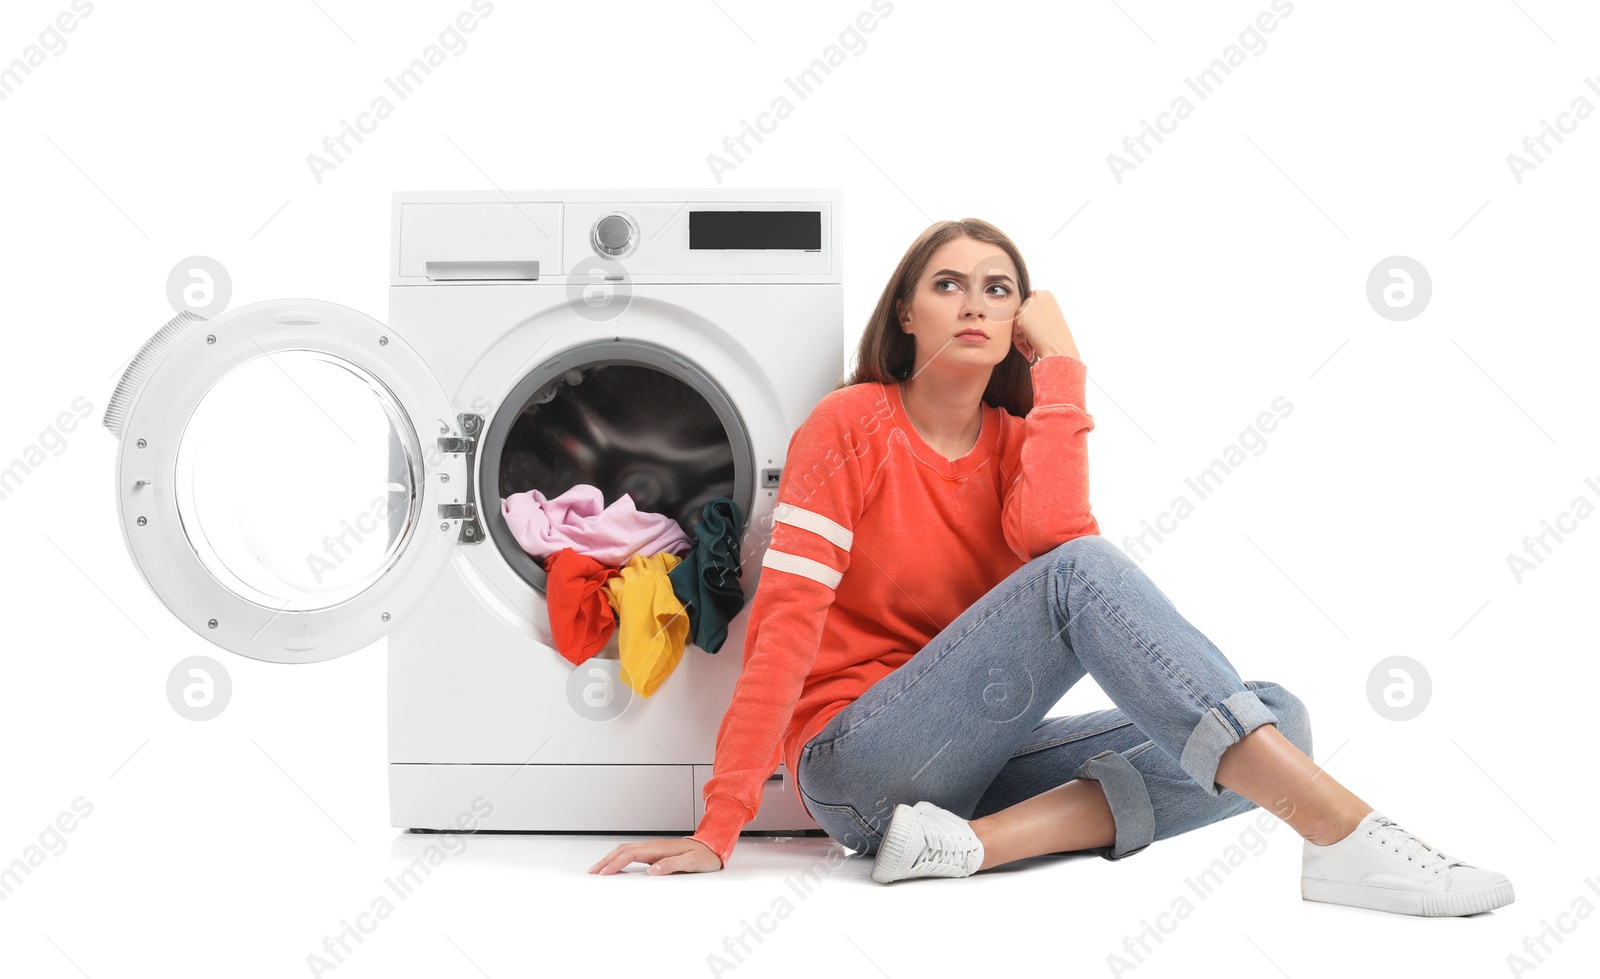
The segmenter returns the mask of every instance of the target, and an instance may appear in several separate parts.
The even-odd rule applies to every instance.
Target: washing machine
[[[844,372],[839,190],[399,192],[393,196],[388,322],[327,302],[298,299],[253,303],[207,319],[185,311],[145,342],[111,396],[104,423],[117,435],[116,496],[125,542],[140,573],[172,613],[213,645],[254,659],[299,665],[387,649],[390,822],[401,829],[458,829],[466,813],[484,830],[689,834],[700,820],[717,730],[734,691],[789,436]],[[747,601],[715,654],[688,642],[675,669],[649,698],[622,682],[616,641],[576,667],[554,649],[542,565],[520,547],[502,516],[501,499],[533,488],[552,498],[580,483],[599,487],[607,505],[629,494],[638,510],[672,516],[692,540],[707,501],[726,496],[740,509],[740,584]],[[819,833],[781,764],[748,831]]]

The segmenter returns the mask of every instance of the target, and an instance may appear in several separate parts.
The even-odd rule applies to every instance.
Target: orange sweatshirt
[[[741,673],[716,737],[713,774],[704,787],[705,813],[692,837],[710,847],[726,865],[741,830],[757,814],[765,784],[781,760],[796,774],[801,749],[833,716],[919,651],[961,613],[1022,565],[1075,537],[1100,533],[1089,503],[1086,440],[1094,421],[1085,410],[1086,365],[1074,356],[1059,354],[1042,358],[1030,368],[1035,406],[1024,419],[984,403],[978,443],[966,456],[951,462],[925,443],[906,416],[898,385],[868,382],[826,394],[792,436],[780,479],[771,536],[748,620]]]

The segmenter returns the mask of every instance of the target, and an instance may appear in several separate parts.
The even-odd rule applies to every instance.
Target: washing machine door
[[[256,659],[287,663],[327,660],[369,645],[392,628],[437,580],[458,538],[474,526],[467,460],[473,416],[455,417],[442,387],[418,353],[379,322],[348,308],[314,300],[287,300],[251,304],[209,319],[182,313],[148,341],[132,361],[109,404],[104,422],[121,440],[116,462],[117,498],[123,535],[137,568],[169,609],[197,633],[218,646]]]

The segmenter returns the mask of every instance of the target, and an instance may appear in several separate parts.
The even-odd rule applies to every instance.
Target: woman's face
[[[927,370],[943,374],[981,372],[986,376],[1013,348],[1013,322],[1020,303],[1017,270],[1003,248],[969,238],[955,238],[936,250],[912,291],[910,301],[899,304],[900,329],[916,337],[916,356],[912,376]]]

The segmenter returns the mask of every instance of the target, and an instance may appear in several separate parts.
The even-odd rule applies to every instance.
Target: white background
[[[19,858],[78,796],[94,809],[0,905],[0,973],[22,976],[295,976],[421,847],[388,825],[383,644],[316,667],[275,667],[220,652],[175,620],[135,572],[115,518],[112,438],[98,423],[122,363],[170,314],[164,283],[180,258],[209,254],[233,273],[233,303],[310,296],[384,316],[393,190],[719,186],[706,157],[783,95],[794,108],[721,182],[720,187],[844,187],[847,351],[904,248],[933,219],[982,216],[1018,240],[1037,287],[1059,297],[1091,375],[1093,505],[1104,535],[1120,544],[1159,514],[1280,395],[1294,411],[1142,565],[1247,678],[1280,681],[1311,706],[1318,762],[1369,802],[1447,851],[1512,877],[1516,903],[1470,919],[1423,920],[1300,901],[1298,839],[1281,824],[1217,892],[1201,901],[1183,884],[1254,825],[1249,815],[1155,845],[1128,861],[1046,858],[966,880],[871,884],[866,860],[848,860],[802,900],[786,884],[831,844],[748,839],[717,875],[589,877],[584,870],[623,838],[473,838],[330,973],[344,976],[707,975],[727,936],[759,935],[725,975],[965,974],[1018,958],[1049,974],[1113,974],[1108,957],[1186,893],[1196,905],[1128,975],[1506,975],[1526,936],[1566,926],[1537,976],[1593,974],[1600,922],[1563,913],[1600,902],[1600,852],[1590,835],[1598,520],[1584,520],[1519,584],[1506,559],[1582,496],[1600,503],[1594,299],[1598,119],[1585,119],[1518,183],[1506,159],[1580,96],[1600,106],[1600,15],[1584,4],[1535,0],[1397,4],[1300,2],[1206,100],[1184,85],[1270,9],[1268,2],[897,3],[807,99],[784,85],[871,8],[866,1],[494,4],[462,49],[403,101],[383,86],[468,8],[468,2],[101,3],[0,104],[0,255],[8,282],[0,466],[55,446],[0,502],[6,534],[0,864]],[[234,700],[214,721],[179,718],[163,692],[174,663],[209,652],[232,673]],[[1415,657],[1431,674],[1434,699],[1415,721],[1386,721],[1367,701],[1368,672],[1395,653]],[[1423,264],[1434,289],[1424,313],[1401,323],[1377,315],[1365,296],[1368,273],[1396,254]],[[69,3],[13,0],[0,9],[0,66],[23,54]],[[381,94],[395,111],[318,182],[306,159]],[[1106,158],[1181,95],[1194,111],[1118,183]],[[93,410],[59,441],[45,432],[81,397]],[[1085,683],[1059,710],[1106,703]],[[794,912],[760,918],[784,895]]]

